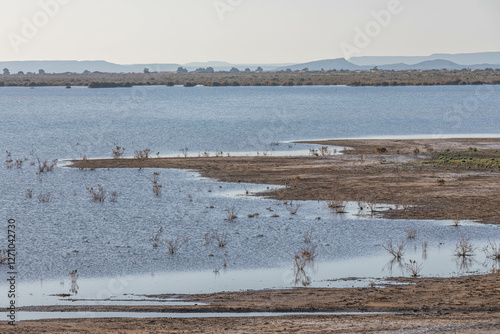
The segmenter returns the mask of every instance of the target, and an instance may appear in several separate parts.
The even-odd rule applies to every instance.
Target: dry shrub
[[[144,159],[148,159],[151,151],[150,149],[146,148],[147,149],[137,151],[137,149],[134,153],[134,158],[141,160]]]
[[[169,252],[169,254],[173,254],[178,252],[178,251],[184,244],[188,242],[188,237],[178,237],[174,239],[167,239],[166,242],[167,247]]]
[[[286,209],[291,213],[289,214],[295,215],[301,206],[301,204],[294,204],[293,201],[290,201],[290,203],[286,203]]]
[[[96,190],[92,187],[89,188],[89,187],[86,188],[87,190],[91,195],[92,200],[102,202],[104,202],[106,197],[106,191],[99,183]]]
[[[470,241],[470,239],[462,235],[460,239],[457,243],[455,249],[455,255],[459,257],[466,257],[473,256],[475,248]]]
[[[124,147],[117,146],[113,149],[112,150],[112,157],[116,159],[117,159],[123,156],[125,149]]]
[[[404,254],[404,249],[407,243],[407,240],[401,240],[398,244],[394,245],[392,239],[388,239],[384,244],[380,245],[398,260],[402,258]]]

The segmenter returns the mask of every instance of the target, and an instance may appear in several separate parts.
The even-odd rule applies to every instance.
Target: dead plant
[[[117,159],[123,156],[125,149],[124,147],[117,146],[113,149],[112,150],[112,157],[116,159]]]
[[[386,242],[381,245],[381,246],[398,260],[402,258],[404,254],[404,249],[407,243],[407,240],[401,240],[398,244],[394,245],[392,239],[388,239]]]
[[[473,256],[475,248],[470,241],[471,240],[463,235],[462,235],[460,239],[457,243],[455,249],[455,254],[456,256],[465,258],[466,257]]]
[[[86,188],[89,193],[91,194],[92,200],[102,202],[104,202],[106,197],[106,192],[103,187],[99,184],[98,183],[97,189],[95,189],[92,187],[89,188],[89,187]]]
[[[302,205],[301,204],[297,204],[293,203],[293,201],[288,202],[290,203],[284,204],[286,205],[286,209],[291,213],[289,214],[295,215],[299,209]]]
[[[178,251],[184,244],[188,242],[188,237],[178,237],[174,239],[167,239],[166,242],[167,247],[169,252],[169,254],[173,255],[173,254],[178,252]]]
[[[236,215],[239,213],[240,209],[236,209],[236,208],[234,205],[227,209],[226,208],[227,216],[226,214],[227,218],[225,219],[231,222],[232,222],[239,217]]]
[[[409,263],[405,263],[405,267],[408,272],[410,273],[412,277],[418,277],[422,269],[422,264],[418,264],[415,260],[411,260],[410,258]]]

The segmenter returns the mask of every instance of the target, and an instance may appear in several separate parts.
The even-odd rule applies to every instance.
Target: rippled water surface
[[[94,299],[133,293],[181,293],[290,287],[304,283],[314,286],[341,286],[364,285],[384,277],[408,275],[403,265],[411,259],[423,265],[421,275],[446,276],[488,271],[497,264],[487,260],[480,249],[489,239],[500,240],[500,228],[473,223],[453,228],[450,222],[385,220],[372,217],[351,202],[348,214],[332,214],[324,202],[304,201],[295,216],[279,201],[245,195],[265,190],[269,186],[222,183],[202,178],[195,171],[132,169],[84,171],[59,166],[51,172],[37,175],[37,160],[88,157],[108,157],[115,144],[126,147],[126,156],[146,147],[163,155],[178,155],[180,148],[188,147],[191,156],[207,151],[287,154],[308,149],[307,145],[287,145],[285,140],[400,135],[499,134],[500,117],[497,108],[500,101],[500,87],[353,87],[227,87],[223,88],[139,87],[127,89],[0,88],[0,155],[24,161],[21,168],[0,165],[1,219],[15,218],[18,226],[16,233],[17,263],[20,297],[24,304],[55,303],[58,297],[48,298],[50,294],[72,293],[72,297]],[[403,263],[391,263],[391,256],[379,245],[389,239],[404,240],[410,227],[417,231],[416,237],[408,242]],[[292,255],[303,248],[316,246],[317,259],[300,278],[294,274]],[[464,263],[453,255],[455,244],[465,234],[478,248],[474,257]],[[87,189],[100,184],[108,192],[105,202],[93,202]],[[209,236],[216,231],[227,236],[227,245],[219,248]],[[153,195],[153,172],[160,173],[161,196]],[[167,249],[168,240],[183,242],[173,256]],[[79,276],[72,286],[69,272],[76,269]],[[238,217],[232,222],[225,219],[232,208]],[[0,230],[0,237],[6,244],[7,227]],[[0,265],[2,276],[7,276],[7,265]],[[306,233],[311,233],[311,243],[304,242]],[[50,201],[42,202],[42,196],[50,193]],[[423,252],[423,242],[428,243],[427,252]],[[28,188],[32,190],[32,198],[26,196]],[[116,192],[116,201],[112,200],[111,192]],[[161,229],[157,241],[152,237]],[[360,281],[345,279],[356,276]]]

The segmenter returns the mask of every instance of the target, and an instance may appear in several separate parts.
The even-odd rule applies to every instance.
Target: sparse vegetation
[[[151,150],[147,148],[143,150],[136,150],[134,153],[134,158],[141,160],[146,159],[148,159],[150,156]]]
[[[52,171],[57,164],[58,159],[51,160],[53,161],[49,163],[48,160],[43,161],[43,163],[37,156],[38,168],[39,173],[48,172]]]
[[[296,271],[303,271],[306,265],[310,262],[314,261],[314,260],[317,255],[317,247],[315,246],[311,246],[294,253],[293,257],[294,261],[294,267]]]
[[[405,267],[407,271],[411,274],[412,277],[418,277],[422,269],[422,264],[418,264],[415,260],[411,260],[411,258],[408,263],[405,263]]]
[[[311,243],[312,239],[312,235],[314,231],[314,228],[311,227],[309,230],[304,233],[304,242],[307,243]]]
[[[186,237],[178,237],[174,239],[168,239],[167,238],[166,243],[168,250],[169,254],[173,255],[173,254],[177,253],[180,248],[186,243],[187,243],[189,239]]]
[[[407,231],[407,238],[409,239],[413,239],[415,238],[417,234],[417,230],[413,227],[410,227]]]
[[[104,202],[106,197],[106,191],[99,183],[97,186],[97,190],[92,187],[88,187],[86,188],[89,193],[90,193],[92,200],[100,202]]]
[[[42,193],[38,195],[38,201],[42,203],[46,203],[51,201],[52,196],[50,192],[46,193]]]
[[[390,239],[381,245],[381,246],[392,255],[393,255],[395,259],[399,260],[403,257],[404,253],[404,249],[407,243],[407,240],[401,240],[398,244],[394,245],[392,239]]]
[[[500,261],[500,245],[493,241],[489,240],[488,243],[489,244],[482,249],[487,257],[488,258],[496,261]]]
[[[298,211],[301,206],[301,204],[296,204],[292,202],[294,201],[290,201],[288,204],[288,201],[285,205],[286,209],[291,213],[289,214],[295,215]]]
[[[117,146],[113,149],[112,150],[112,157],[116,159],[117,159],[123,156],[125,149],[124,147]]]
[[[432,70],[390,71],[386,70],[366,71],[333,70],[321,71],[274,71],[270,72],[258,71],[222,72],[200,71],[188,72],[184,70],[178,73],[170,72],[150,73],[146,75],[142,73],[103,73],[97,72],[81,74],[71,73],[49,74],[51,73],[13,74],[2,76],[0,86],[23,86],[27,87],[46,86],[67,86],[70,81],[72,86],[86,86],[93,88],[127,87],[145,85],[164,85],[168,86],[181,85],[188,87],[199,85],[218,87],[219,86],[279,86],[312,85],[382,86],[437,85],[467,85],[500,84],[500,70],[494,70]]]
[[[457,243],[455,249],[455,255],[459,257],[464,257],[462,258],[473,256],[475,248],[470,241],[470,239],[462,235],[460,239]]]
[[[239,217],[236,215],[239,213],[240,209],[238,209],[234,206],[229,207],[231,208],[226,209],[227,214],[226,215],[227,218],[225,219],[227,220],[231,222],[232,222]]]
[[[328,202],[327,203],[328,206],[333,212],[338,213],[345,213],[345,209],[348,203],[348,202],[342,199],[334,199]]]

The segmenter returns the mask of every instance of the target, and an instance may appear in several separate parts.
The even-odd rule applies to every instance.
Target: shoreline
[[[449,138],[445,139],[358,139],[315,141],[298,141],[300,143],[353,148],[345,151],[343,155],[322,155],[317,151],[318,156],[269,156],[174,158],[71,160],[71,168],[89,169],[108,168],[166,168],[194,170],[203,176],[224,182],[249,183],[284,186],[284,188],[258,194],[280,200],[350,201],[362,203],[397,205],[397,209],[384,212],[373,212],[383,217],[393,219],[467,220],[500,225],[500,209],[497,204],[500,199],[500,138]]]
[[[445,139],[364,139],[307,141],[307,143],[330,146],[353,147],[343,155],[298,157],[225,157],[73,160],[70,168],[92,169],[101,168],[171,168],[195,170],[203,176],[226,182],[242,182],[281,185],[285,188],[260,194],[282,200],[363,201],[367,203],[399,204],[399,209],[375,213],[386,218],[401,219],[423,219],[472,220],[500,226],[500,209],[497,204],[500,198],[500,138],[449,138]],[[163,295],[145,296],[152,298],[177,298],[201,304],[188,306],[69,306],[23,307],[23,311],[69,312],[76,311],[103,312],[189,312],[194,313],[227,312],[236,313],[259,312],[390,312],[386,314],[334,315],[309,315],[276,317],[198,318],[158,318],[154,319],[120,318],[66,319],[23,321],[12,327],[0,321],[1,333],[106,333],[117,332],[136,333],[151,332],[188,333],[225,332],[234,333],[255,331],[279,333],[300,332],[364,333],[373,331],[396,332],[401,331],[475,333],[495,333],[500,331],[500,270],[494,269],[491,274],[448,278],[391,278],[386,281],[398,283],[364,288],[300,288],[280,290],[264,290],[188,295]]]

